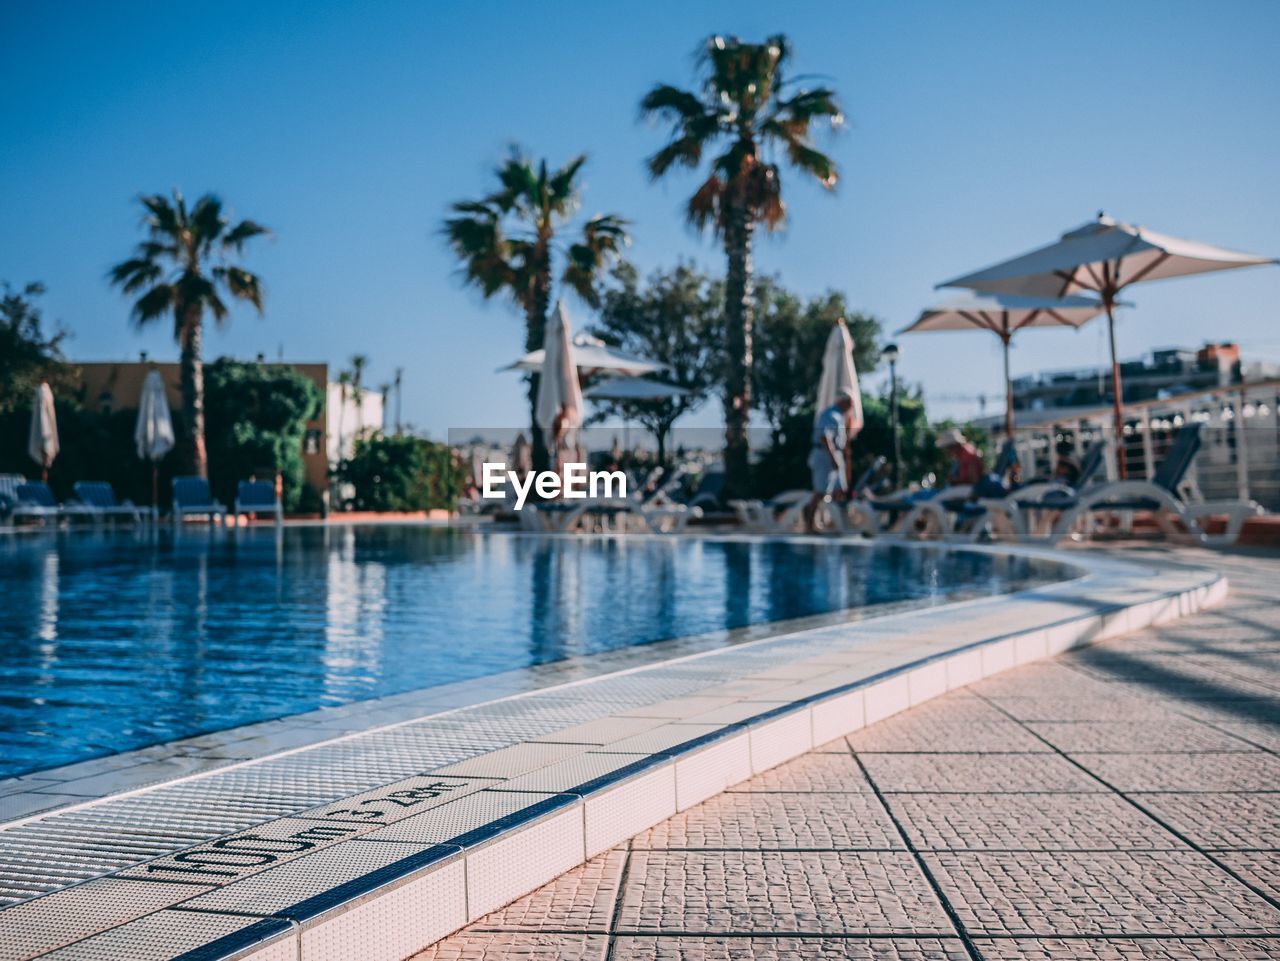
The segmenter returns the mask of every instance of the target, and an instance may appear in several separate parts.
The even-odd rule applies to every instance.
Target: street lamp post
[[[896,365],[899,354],[898,346],[892,342],[884,346],[881,353],[881,358],[889,363],[890,377],[890,404],[892,443],[892,481],[893,489],[897,490],[900,486],[901,480],[901,458],[899,428],[898,395],[898,385],[896,373]]]

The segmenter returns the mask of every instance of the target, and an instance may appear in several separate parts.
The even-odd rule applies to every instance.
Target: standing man
[[[847,499],[849,482],[846,470],[846,449],[850,440],[849,415],[857,399],[850,388],[842,388],[837,394],[835,403],[820,413],[815,423],[812,436],[812,446],[808,462],[811,471],[813,492],[804,514],[806,528],[809,533],[816,533],[815,517],[818,504],[828,496],[833,496],[838,502]]]

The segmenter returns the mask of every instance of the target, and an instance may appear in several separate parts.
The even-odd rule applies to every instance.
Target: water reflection
[[[995,592],[1020,579],[1053,575],[1022,560],[911,549],[658,538],[537,538],[413,527],[251,529],[211,536],[208,531],[103,532],[12,537],[0,541],[0,776],[234,725],[628,645],[877,603],[938,595],[960,585]]]

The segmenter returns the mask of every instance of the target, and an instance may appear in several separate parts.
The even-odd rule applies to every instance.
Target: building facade
[[[1198,349],[1174,348],[1155,350],[1147,358],[1121,362],[1123,402],[1128,403],[1165,399],[1182,394],[1241,383],[1242,367],[1238,345],[1231,343],[1208,343]],[[1102,368],[1046,371],[1014,379],[1012,385],[1014,409],[1024,411],[1041,411],[1059,408],[1088,408],[1112,403],[1110,367]]]
[[[81,400],[85,405],[107,411],[125,409],[135,409],[138,405],[144,381],[149,371],[153,369],[160,373],[171,409],[179,412],[184,408],[180,385],[180,365],[175,362],[138,361],[105,361],[76,363],[80,378]],[[325,405],[316,419],[307,422],[302,451],[305,483],[322,497],[328,488],[329,463]],[[328,365],[324,363],[263,363],[269,367],[288,367],[310,380],[327,396]]]

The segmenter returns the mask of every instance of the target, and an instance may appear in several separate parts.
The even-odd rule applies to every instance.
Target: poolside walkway
[[[920,959],[1263,959],[1280,953],[1280,558],[1183,551],[1164,554],[1226,571],[1232,597],[1220,608],[986,679],[821,747],[666,821],[427,950],[417,959],[677,959],[851,958]]]

